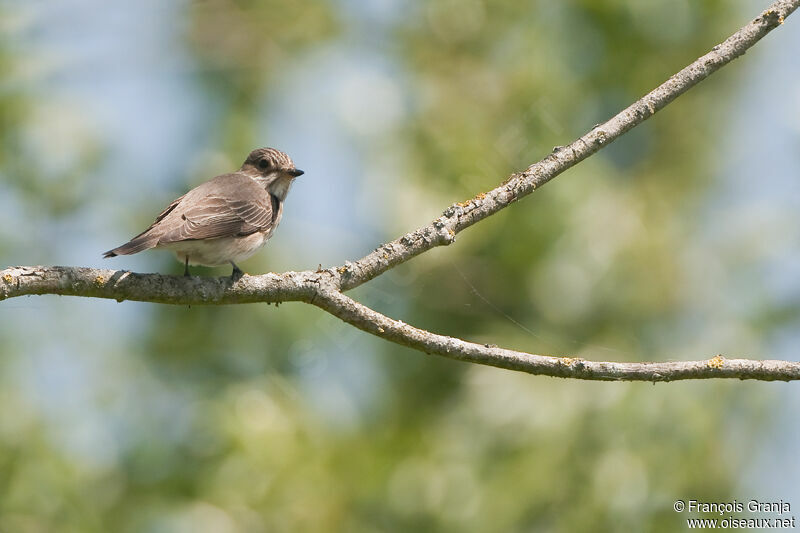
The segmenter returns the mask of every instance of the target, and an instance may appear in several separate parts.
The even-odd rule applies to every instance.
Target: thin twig
[[[636,363],[597,362],[574,358],[539,355],[505,349],[493,345],[472,343],[422,330],[385,316],[355,301],[338,291],[324,291],[315,299],[314,304],[353,326],[379,337],[426,353],[447,357],[452,359],[541,375],[557,377],[609,381],[644,381],[653,382],[695,379],[728,378],[787,381],[800,379],[800,363],[774,360],[727,359],[720,355],[701,361],[650,362]]]
[[[342,290],[348,290],[358,286],[426,251],[438,246],[451,244],[459,232],[499,211],[527,195],[606,146],[665,107],[679,96],[702,81],[721,68],[743,54],[800,6],[800,0],[781,0],[774,3],[758,17],[646,95],[604,123],[598,125],[568,145],[554,149],[552,153],[520,173],[512,175],[504,182],[490,191],[479,194],[470,200],[452,205],[444,211],[443,215],[429,224],[381,246],[360,260],[344,265]]]

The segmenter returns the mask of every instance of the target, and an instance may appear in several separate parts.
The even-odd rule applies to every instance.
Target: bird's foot
[[[231,264],[233,268],[231,276],[231,281],[235,282],[239,280],[244,274],[244,272],[232,261],[231,260]]]

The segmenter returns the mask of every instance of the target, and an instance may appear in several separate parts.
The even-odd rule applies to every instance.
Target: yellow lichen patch
[[[342,267],[337,268],[337,270],[340,274],[344,274],[348,269],[348,268],[344,266]]]
[[[584,360],[578,357],[555,357],[561,365],[569,367],[573,370],[581,370],[584,366]]]
[[[719,354],[708,360],[707,365],[709,368],[720,369],[724,366],[725,358]]]
[[[94,281],[94,282],[97,286],[101,286],[104,285],[105,281],[105,278],[101,275],[97,275]]]
[[[13,281],[13,277],[9,274],[7,273],[3,276],[3,280],[7,283],[11,283]]]
[[[780,15],[778,21],[780,25],[784,24],[784,16],[782,15]]]
[[[457,206],[463,208],[468,206],[473,202],[477,203],[479,201],[484,199],[486,195],[487,194],[482,192],[482,193],[477,194],[476,196],[471,199],[461,202],[456,203]]]

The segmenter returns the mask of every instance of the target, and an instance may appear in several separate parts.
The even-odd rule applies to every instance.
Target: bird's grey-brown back
[[[280,222],[284,201],[293,180],[304,173],[297,169],[288,154],[272,148],[262,148],[252,151],[237,172],[218,176],[200,185],[174,201],[159,215],[150,227],[127,243],[105,253],[105,257],[129,254],[152,248],[165,248],[173,250],[182,262],[212,266],[241,260],[249,256],[265,243]]]

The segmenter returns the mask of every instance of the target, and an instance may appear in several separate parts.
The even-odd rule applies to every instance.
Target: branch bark
[[[598,362],[574,358],[539,355],[505,349],[490,344],[478,344],[428,332],[387,317],[355,301],[338,291],[323,291],[313,303],[344,321],[362,330],[395,343],[428,353],[462,361],[481,364],[538,375],[589,380],[614,381],[671,381],[691,379],[730,378],[786,381],[800,379],[800,363],[774,360],[725,359],[721,354],[704,361],[651,362],[639,363]]]
[[[719,355],[703,361],[636,363],[593,362],[575,358],[544,356],[473,343],[425,331],[385,316],[347,297],[343,292],[356,287],[432,248],[453,243],[457,233],[494,214],[527,195],[604,147],[663,108],[685,92],[745,52],[800,6],[800,0],[778,0],[755,19],[642,98],[604,123],[597,126],[567,146],[555,148],[547,157],[514,175],[492,190],[447,208],[441,216],[427,225],[383,245],[359,260],[324,270],[245,276],[234,283],[228,278],[190,278],[77,267],[13,267],[0,271],[0,300],[24,295],[53,294],[186,305],[195,305],[298,301],[312,304],[356,327],[381,338],[431,354],[540,375],[597,380],[668,381],[688,379],[729,378],[788,381],[800,379],[800,363],[784,361],[727,359]]]
[[[512,203],[524,197],[609,144],[665,107],[674,100],[724,66],[743,54],[800,6],[800,0],[781,0],[774,3],[759,16],[646,95],[607,121],[594,127],[569,145],[556,147],[551,154],[519,173],[514,174],[497,187],[485,193],[481,193],[467,201],[451,205],[441,216],[427,225],[381,246],[370,254],[353,263],[346,263],[342,289],[347,290],[359,286],[388,270],[432,248],[453,243],[456,234],[474,224],[498,212]]]

